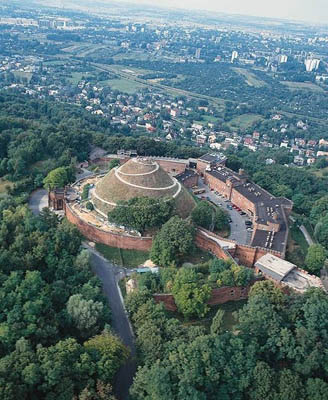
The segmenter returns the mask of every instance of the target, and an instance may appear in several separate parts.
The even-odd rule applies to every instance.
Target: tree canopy
[[[147,197],[136,197],[126,201],[119,202],[115,208],[107,214],[109,221],[117,224],[136,229],[143,233],[146,229],[159,228],[171,217],[173,210],[173,205],[171,201],[167,201],[164,199],[155,199]]]
[[[181,258],[191,250],[193,246],[195,231],[194,227],[186,221],[174,215],[168,222],[166,222],[163,226],[154,239],[151,251],[151,257],[152,261],[161,266],[166,267],[177,265]]]

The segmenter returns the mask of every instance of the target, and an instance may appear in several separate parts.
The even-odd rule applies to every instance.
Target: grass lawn
[[[253,123],[263,119],[262,115],[256,114],[243,114],[234,118],[230,121],[229,120],[228,125],[232,128],[246,129],[250,127]]]
[[[210,115],[204,115],[202,121],[193,121],[194,123],[199,124],[205,126],[209,125],[207,124],[210,123],[216,123],[218,120],[219,119]]]
[[[219,305],[211,307],[209,312],[206,317],[200,320],[194,320],[185,324],[192,325],[200,325],[204,326],[208,329],[210,329],[211,324],[214,317],[219,309],[225,311],[223,319],[223,331],[233,331],[235,326],[238,322],[234,315],[234,313],[240,310],[247,302],[247,300],[240,300],[238,301],[230,301],[224,304]],[[181,320],[182,318],[178,313],[172,313],[173,316]]]
[[[325,90],[319,86],[313,83],[309,82],[299,82],[283,81],[282,84],[286,86],[291,90],[308,90],[320,92],[325,92]]]
[[[287,248],[286,259],[300,267],[304,266],[305,259],[307,252],[309,246],[308,245],[303,234],[295,223],[290,226],[290,229]]]
[[[72,77],[69,78],[69,80],[73,85],[77,85],[82,79],[83,76],[87,76],[88,74],[88,72],[72,72]]]
[[[4,197],[5,195],[6,197],[7,191],[6,187],[8,186],[12,187],[13,185],[13,183],[9,181],[5,180],[1,178],[0,179],[0,198]]]
[[[110,80],[108,81],[108,85],[114,90],[118,90],[125,93],[132,94],[143,88],[148,86],[132,80],[127,79],[121,78],[123,79],[116,79]]]
[[[149,254],[148,252],[133,250],[120,249],[97,243],[96,246],[96,250],[100,252],[106,259],[118,265],[123,266],[127,268],[134,268],[138,266],[144,262],[149,259]]]
[[[214,258],[213,257],[209,252],[207,252],[202,250],[195,246],[192,252],[184,257],[183,262],[184,263],[186,263],[197,264],[206,262]]]
[[[266,83],[263,81],[257,78],[256,75],[249,71],[245,69],[241,68],[231,68],[240,75],[242,75],[245,79],[247,84],[250,86],[258,88],[265,86],[266,86]]]

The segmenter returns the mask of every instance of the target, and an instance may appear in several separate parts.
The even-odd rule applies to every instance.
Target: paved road
[[[128,392],[133,380],[136,371],[135,350],[134,335],[127,314],[118,284],[119,279],[123,277],[126,271],[122,268],[117,267],[110,263],[94,249],[85,243],[84,247],[88,249],[91,255],[91,262],[93,270],[102,282],[104,292],[108,300],[112,313],[112,326],[114,330],[122,340],[125,345],[131,350],[131,356],[128,362],[119,369],[114,386],[117,398],[120,400],[126,400],[128,397]],[[31,194],[29,201],[29,206],[34,214],[39,214],[42,209],[48,206],[48,194],[46,190],[40,189]]]
[[[39,215],[43,208],[48,207],[48,192],[44,189],[38,189],[32,193],[29,199],[29,206],[34,215]]]
[[[131,357],[127,363],[121,367],[117,375],[114,386],[117,398],[120,400],[124,400],[128,398],[128,392],[133,380],[136,371],[135,350],[135,345],[133,332],[127,314],[118,284],[119,279],[124,275],[124,269],[117,267],[110,263],[94,249],[85,244],[83,245],[90,251],[93,270],[102,282],[104,292],[109,302],[112,313],[112,326],[114,330],[122,340],[125,345],[131,350]]]
[[[234,209],[230,210],[227,208],[227,204],[232,204],[229,202],[224,202],[224,198],[217,195],[212,191],[208,187],[208,186],[203,183],[200,178],[198,187],[203,188],[207,191],[200,196],[209,197],[212,202],[213,202],[228,212],[232,221],[230,224],[230,228],[231,230],[229,238],[241,244],[249,244],[251,239],[251,232],[247,231],[245,224],[245,220],[250,219],[246,216],[242,216]]]

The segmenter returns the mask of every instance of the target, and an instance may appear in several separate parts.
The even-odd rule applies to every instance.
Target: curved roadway
[[[112,326],[116,334],[120,337],[123,342],[131,351],[131,356],[127,363],[122,366],[118,372],[114,386],[115,388],[116,395],[120,400],[124,400],[128,398],[128,392],[133,380],[136,371],[135,350],[135,344],[134,337],[131,325],[129,321],[127,313],[124,306],[124,302],[117,282],[123,277],[125,273],[124,269],[117,267],[110,263],[94,249],[84,243],[83,246],[90,251],[92,268],[95,273],[103,283],[103,290],[108,300],[112,314]]]
[[[127,363],[122,366],[118,372],[116,378],[114,385],[115,393],[119,400],[126,400],[128,397],[128,392],[133,380],[136,371],[135,350],[135,341],[131,325],[129,321],[127,313],[124,306],[124,302],[117,282],[124,276],[126,270],[115,266],[107,261],[104,257],[86,243],[82,246],[89,250],[92,268],[95,273],[103,283],[103,290],[107,298],[111,308],[112,318],[112,325],[113,329],[123,342],[130,350],[131,356]],[[29,200],[29,206],[33,213],[37,215],[41,212],[43,208],[48,206],[47,201],[48,197],[47,192],[42,189],[32,193]]]

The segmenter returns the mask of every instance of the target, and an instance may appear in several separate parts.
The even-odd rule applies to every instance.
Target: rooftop
[[[204,162],[211,163],[221,163],[226,160],[226,158],[223,154],[211,153],[207,153],[200,157],[199,160]]]
[[[287,261],[273,255],[273,254],[268,253],[261,257],[255,264],[256,267],[262,271],[265,275],[269,275],[276,281],[280,282],[297,266]]]
[[[188,178],[193,176],[198,175],[195,171],[188,169],[187,168],[184,172],[177,175],[176,174],[176,179],[181,182],[183,183],[184,180]]]
[[[316,287],[324,289],[323,285],[321,281],[318,277],[311,275],[305,271],[298,268],[293,264],[287,261],[275,256],[271,254],[266,254],[257,261],[255,265],[263,274],[270,277],[276,281],[280,282],[285,285],[301,293],[305,292],[308,288],[312,287]]]

